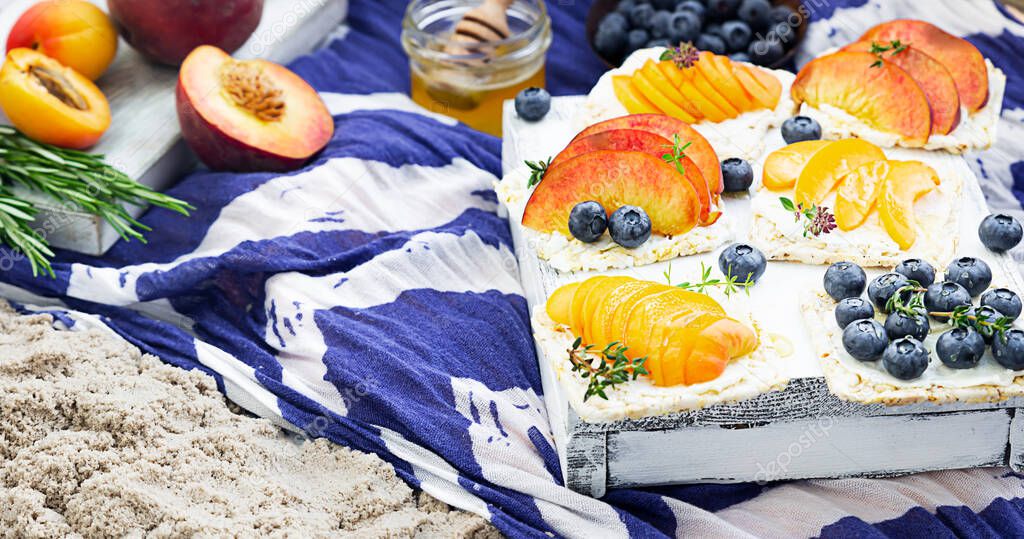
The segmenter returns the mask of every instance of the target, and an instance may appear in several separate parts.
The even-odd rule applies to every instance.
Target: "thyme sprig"
[[[526,160],[525,163],[531,172],[530,176],[528,180],[527,187],[530,188],[540,183],[549,168],[552,161],[552,157],[548,157],[546,161],[541,160],[535,161]]]
[[[692,42],[681,42],[679,46],[675,47],[668,47],[662,54],[659,59],[662,61],[671,61],[680,69],[686,69],[694,66],[699,59],[699,51]]]
[[[701,262],[701,277],[699,281],[693,282],[684,282],[674,285],[677,287],[686,290],[707,294],[709,289],[717,288],[721,288],[724,295],[728,297],[742,290],[748,295],[754,284],[749,275],[745,280],[741,281],[735,276],[730,273],[723,278],[715,278],[711,277],[712,268]],[[670,273],[666,272],[667,281]]]
[[[917,281],[912,280],[908,280],[909,284],[896,290],[886,303],[886,310],[891,313],[900,312],[912,317],[926,312],[926,308],[924,302],[924,292],[927,290],[921,286]]]
[[[908,45],[903,43],[899,40],[892,40],[889,45],[884,45],[872,40],[870,52],[875,55],[877,59],[870,67],[879,68],[884,65],[883,53],[891,51],[890,56],[891,57],[903,52],[907,49]]]
[[[1012,328],[1013,319],[1005,316],[991,316],[974,308],[973,305],[962,305],[949,312],[928,312],[923,300],[926,289],[912,279],[909,284],[898,289],[889,299],[886,304],[887,310],[892,313],[899,312],[912,316],[926,314],[939,318],[947,319],[950,325],[957,328],[964,328],[973,327],[982,335],[986,337],[996,335],[1003,337],[1006,331]]]
[[[681,161],[686,158],[685,151],[690,147],[692,143],[688,141],[684,144],[680,139],[679,134],[674,134],[672,144],[662,145],[670,150],[668,153],[663,154],[662,159],[667,163],[674,166],[679,173],[685,175],[685,169]]]
[[[830,233],[837,228],[834,215],[829,211],[828,207],[813,204],[806,206],[802,203],[797,204],[788,198],[784,197],[780,197],[780,203],[785,210],[794,214],[796,222],[804,221],[803,226],[803,235],[805,238],[809,236],[817,237],[821,235]]]
[[[594,345],[582,346],[582,338],[578,337],[573,343],[572,348],[568,350],[568,358],[572,365],[572,371],[589,380],[587,389],[584,396],[584,402],[595,395],[608,401],[606,390],[614,389],[618,385],[637,379],[641,375],[649,374],[645,367],[646,357],[631,359],[626,356],[627,347],[615,342],[608,344],[599,354],[595,361],[589,355],[595,353]]]

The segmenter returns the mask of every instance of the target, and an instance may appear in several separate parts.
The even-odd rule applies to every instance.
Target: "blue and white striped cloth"
[[[405,481],[455,506],[483,515],[509,536],[835,536],[913,535],[986,537],[1024,535],[1024,481],[1004,468],[941,472],[888,480],[853,479],[772,484],[706,485],[611,491],[600,501],[565,490],[547,419],[528,319],[506,222],[499,217],[491,184],[500,174],[500,141],[414,106],[404,94],[409,84],[407,63],[399,43],[402,0],[352,0],[348,31],[323,50],[293,63],[293,68],[321,92],[335,116],[337,135],[315,162],[290,175],[195,172],[170,191],[199,208],[190,220],[156,208],[142,219],[154,229],[148,245],[121,242],[102,258],[61,252],[55,266],[57,280],[33,279],[24,262],[0,276],[0,294],[45,306],[71,331],[102,323],[146,351],[180,367],[208,371],[231,399],[279,424],[383,457]],[[970,39],[1010,77],[998,147],[969,157],[993,206],[1019,212],[1024,194],[1024,79],[1024,27],[1000,12],[991,0],[929,2],[844,0],[805,0],[813,18],[801,62],[830,45],[847,42],[877,21],[906,15],[929,20]],[[549,87],[557,94],[585,94],[603,70],[586,45],[582,26],[589,1],[549,0],[556,36],[548,64]]]

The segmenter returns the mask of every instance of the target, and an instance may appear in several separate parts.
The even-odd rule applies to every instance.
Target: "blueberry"
[[[515,99],[515,109],[519,116],[526,121],[535,122],[544,118],[549,111],[551,106],[551,96],[545,89],[533,87],[529,87],[519,92]]]
[[[585,243],[591,243],[597,241],[604,233],[608,226],[607,212],[597,201],[585,201],[575,205],[569,214],[568,228],[573,237]]]
[[[751,59],[747,53],[743,52],[736,52],[729,55],[730,59],[735,62],[743,62],[750,63]]]
[[[935,277],[935,270],[928,262],[918,259],[908,259],[903,261],[896,267],[894,271],[905,276],[908,280],[915,281],[923,287],[927,287],[934,283]]]
[[[955,328],[945,332],[939,337],[936,343],[936,354],[943,364],[952,369],[967,369],[975,367],[979,362],[985,352],[986,346],[984,340],[973,327],[964,327],[962,328]]]
[[[839,301],[835,309],[834,313],[836,321],[840,328],[844,328],[854,321],[864,319],[873,319],[875,312],[873,307],[870,302],[860,297],[849,297]]]
[[[1004,214],[993,214],[984,218],[979,226],[979,236],[983,244],[990,250],[996,252],[1005,252],[1019,244],[1024,234],[1021,224],[1014,217]]]
[[[722,30],[722,25],[718,23],[712,23],[705,26],[703,30],[703,33],[712,35],[720,37],[724,40],[724,34]]]
[[[800,23],[799,16],[794,19],[789,18],[796,14],[793,9],[788,6],[783,4],[784,5],[777,5],[772,7],[768,14],[768,18],[771,23],[776,24],[786,22],[796,25]]]
[[[927,287],[924,297],[924,302],[926,310],[930,313],[951,313],[955,308],[967,305],[968,307],[972,303],[970,294],[964,287],[956,283],[948,282],[935,283]],[[937,316],[933,314],[933,318],[937,320],[946,320],[949,316]]]
[[[920,377],[926,369],[929,363],[929,353],[922,343],[913,337],[907,336],[895,341],[891,342],[882,355],[882,364],[888,373],[901,380],[910,380]]]
[[[748,48],[747,52],[755,64],[762,66],[772,66],[781,60],[785,54],[784,46],[777,40],[759,39],[752,42]]]
[[[863,361],[874,361],[880,358],[889,343],[884,327],[876,321],[871,319],[862,319],[851,323],[843,330],[842,341],[845,350],[856,359]]]
[[[722,31],[725,42],[730,51],[745,51],[749,44],[752,36],[752,32],[750,27],[746,22],[734,20],[735,21],[728,21],[722,24]]]
[[[901,311],[888,314],[884,324],[886,332],[890,339],[894,340],[902,338],[906,336],[911,336],[922,342],[927,336],[930,330],[930,325],[926,313],[922,311],[911,314]]]
[[[703,24],[706,16],[706,8],[702,3],[696,0],[685,0],[676,6],[676,12],[690,12],[697,16],[700,23]]]
[[[887,313],[889,312],[886,305],[890,298],[901,288],[909,286],[909,282],[903,275],[896,273],[887,273],[873,279],[868,285],[867,290],[868,297],[875,305],[879,311]]]
[[[993,356],[997,363],[1006,368],[1012,370],[1020,370],[1024,369],[1024,331],[1017,329],[1011,329],[996,339],[992,346]]]
[[[683,11],[672,14],[669,24],[669,33],[671,41],[675,43],[690,42],[694,41],[700,35],[701,27],[701,22],[699,16],[689,11]]]
[[[602,25],[598,29],[594,37],[594,48],[603,56],[611,60],[616,60],[622,57],[626,50],[628,45],[628,41],[627,32],[613,27],[606,27]]]
[[[672,12],[661,10],[663,11],[657,11],[651,21],[650,34],[652,38],[657,39],[668,38],[670,34],[670,23],[672,16]]]
[[[719,55],[723,55],[727,53],[727,48],[723,38],[712,34],[705,33],[699,35],[696,41],[695,45],[699,50],[706,51]]]
[[[651,236],[651,222],[645,211],[641,207],[625,205],[619,208],[612,214],[608,223],[608,229],[613,241],[626,248],[636,248],[646,242]]]
[[[971,297],[975,297],[982,292],[987,289],[992,279],[992,272],[988,265],[983,261],[979,259],[971,257],[962,257],[955,260],[947,267],[945,275],[945,280],[955,282],[961,285],[970,293]]]
[[[613,11],[605,16],[600,22],[598,28],[599,30],[603,28],[614,29],[624,33],[629,29],[629,22],[626,16],[619,12]]]
[[[766,269],[766,259],[761,251],[749,245],[740,243],[734,243],[723,250],[720,255],[718,261],[720,271],[725,275],[735,277],[739,283],[748,280],[755,282],[763,275]]]
[[[740,0],[707,0],[707,6],[708,16],[718,20],[725,20],[734,16],[740,4]]]
[[[975,328],[982,337],[986,343],[991,343],[994,337],[997,332],[993,325],[997,321],[1004,317],[1002,313],[990,306],[982,306],[972,310],[968,314],[974,316],[973,324]]]
[[[642,29],[633,29],[627,35],[627,53],[632,52],[639,49],[644,48],[649,40],[649,35],[647,31]]]
[[[629,12],[628,17],[633,27],[637,29],[649,29],[655,14],[655,10],[652,5],[645,3],[635,5]]]
[[[749,24],[752,29],[760,31],[766,28],[770,23],[770,13],[772,6],[768,0],[743,0],[737,12],[740,19]]]
[[[1019,296],[1014,292],[1005,288],[998,288],[989,290],[982,294],[980,300],[980,305],[992,307],[1010,319],[1015,320],[1020,316],[1022,309],[1022,302]]]
[[[723,177],[724,187],[724,191],[729,192],[738,192],[747,191],[751,186],[753,179],[753,171],[751,165],[745,160],[738,158],[730,158],[725,160],[721,164],[721,170]]]
[[[784,121],[781,130],[783,138],[787,144],[791,144],[802,141],[815,140],[821,139],[822,133],[821,127],[819,123],[813,119],[805,116],[795,116]]]
[[[789,48],[796,43],[796,35],[795,28],[788,23],[784,22],[772,25],[767,36],[770,41],[778,41],[785,48]]]
[[[859,296],[863,293],[866,285],[866,275],[863,269],[851,262],[842,261],[831,265],[824,274],[823,283],[825,291],[836,301]]]
[[[621,0],[615,10],[615,11],[623,14],[628,16],[628,15],[637,4],[636,0]]]
[[[675,6],[677,0],[651,0],[651,3],[659,10],[672,10]]]

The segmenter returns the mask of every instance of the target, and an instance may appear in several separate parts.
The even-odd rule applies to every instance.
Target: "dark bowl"
[[[594,38],[600,21],[617,7],[619,0],[594,0],[587,17],[585,27],[587,40],[593,52],[610,68],[617,68],[622,62],[614,62],[600,54],[594,47]],[[778,62],[766,67],[775,68],[782,68],[790,64],[796,51],[803,39],[807,28],[807,18],[800,9],[802,0],[773,0],[772,5],[787,5],[795,11],[800,18],[799,24],[795,30],[795,41],[788,49],[785,54]]]

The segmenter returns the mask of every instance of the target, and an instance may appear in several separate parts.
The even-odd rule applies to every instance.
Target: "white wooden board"
[[[108,71],[97,83],[110,102],[113,116],[111,128],[91,151],[106,155],[109,162],[140,182],[157,190],[163,190],[195,164],[196,160],[182,140],[175,108],[174,90],[177,78],[177,69],[148,63],[122,39],[116,59]],[[286,63],[313,50],[326,37],[337,29],[347,14],[348,0],[266,0],[260,25],[249,40],[234,56],[242,58],[264,58],[280,63]],[[19,195],[36,202],[41,211],[37,219],[49,233],[46,238],[52,245],[94,255],[103,254],[119,237],[103,220],[90,214],[63,207],[35,193],[14,189]],[[0,5],[0,35],[4,40],[20,15],[38,0],[4,0]],[[105,0],[91,0],[106,11]],[[144,208],[131,208],[132,215],[139,216]]]
[[[609,487],[709,481],[749,481],[803,478],[890,475],[928,470],[1005,464],[1024,465],[1024,424],[1014,417],[1015,408],[1024,405],[1021,399],[989,404],[920,405],[892,407],[843,402],[828,391],[800,312],[798,291],[820,286],[825,267],[773,261],[750,295],[756,312],[772,312],[775,316],[759,319],[766,331],[787,336],[795,352],[784,360],[791,382],[785,391],[764,394],[747,401],[662,416],[605,423],[583,423],[574,413],[554,375],[551,361],[564,361],[538,353],[548,413],[567,486],[598,497]],[[547,119],[533,125],[517,118],[511,102],[506,102],[502,168],[507,172],[527,160],[543,159],[560,151],[576,132],[572,119],[583,98],[556,98]],[[521,224],[512,222],[511,227],[529,308],[542,304],[559,285],[587,278],[589,272],[558,274],[526,247]],[[961,254],[980,256],[1020,281],[1013,259],[987,252],[977,238],[977,225],[988,211],[976,180],[965,184],[965,200],[961,221]],[[718,251],[672,260],[672,279],[680,282],[697,276],[701,262],[716,268]],[[749,198],[727,198],[726,211],[738,220],[739,241],[745,238],[749,223]],[[666,262],[614,272],[662,282]],[[757,465],[767,466],[794,445],[802,446],[797,457],[774,474],[765,474]],[[967,179],[974,177],[961,157],[941,153],[939,158],[952,160]],[[776,129],[767,136],[767,153],[785,145]],[[802,448],[808,429],[826,422],[825,435],[812,435],[808,448]],[[754,163],[755,174],[760,177],[760,163]],[[869,279],[882,271],[869,271]]]

